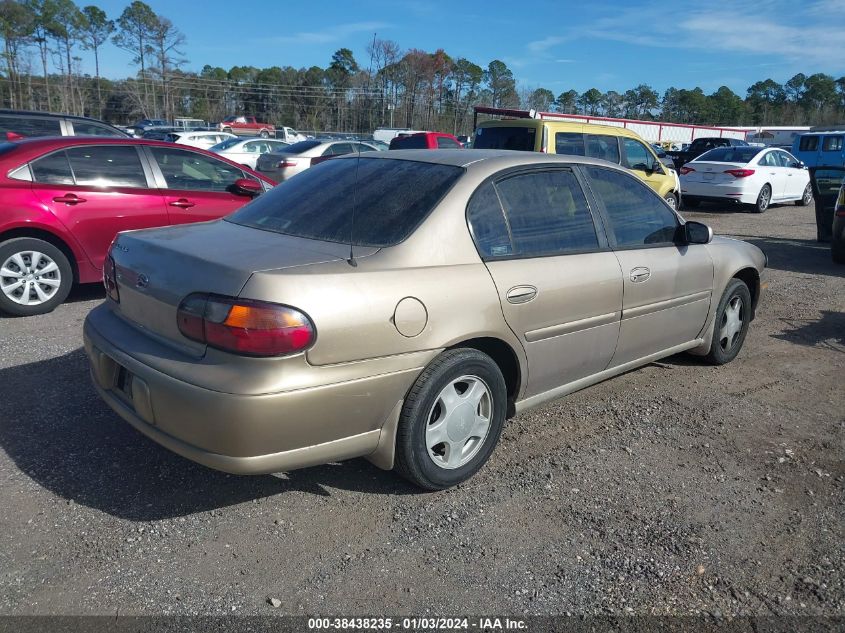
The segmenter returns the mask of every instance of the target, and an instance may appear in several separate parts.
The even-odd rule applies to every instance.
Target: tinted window
[[[843,147],[843,136],[828,136],[823,138],[822,151],[841,151]]]
[[[186,150],[157,147],[150,147],[166,181],[167,188],[171,189],[224,192],[228,190],[236,180],[245,177],[242,171],[221,161]]]
[[[427,140],[425,135],[411,135],[409,136],[400,136],[391,140],[390,149],[427,149]]]
[[[209,149],[212,151],[220,151],[228,149],[241,142],[241,139],[235,138],[229,138],[225,140],[218,143]]]
[[[582,133],[555,133],[555,153],[559,154],[585,156],[584,138]]]
[[[472,148],[479,149],[501,149],[525,151],[535,151],[536,128],[530,127],[513,126],[515,127],[499,127],[477,128]]]
[[[633,139],[628,139],[623,139],[627,161],[627,166],[633,169],[648,170],[653,166],[654,162],[653,157],[643,144]]]
[[[77,185],[83,185],[100,187],[111,186],[147,188],[147,184],[142,165],[135,147],[107,146],[98,147],[81,147],[71,148],[66,151]]]
[[[262,195],[226,219],[239,224],[296,236],[333,242],[349,243],[351,235],[354,245],[380,247],[395,245],[409,236],[462,174],[463,168],[401,160],[386,160],[363,158],[359,160],[341,159],[327,161],[309,169],[292,179]],[[354,231],[350,231],[354,204]]]
[[[72,120],[74,134],[78,136],[84,135],[108,137],[126,137],[126,135],[117,130],[98,123],[86,121]]]
[[[503,204],[511,231],[514,253],[521,255],[538,256],[597,249],[598,243],[592,217],[579,184],[572,172],[561,170],[516,175],[496,183],[496,187]]]
[[[325,141],[312,140],[308,140],[292,144],[284,148],[283,151],[286,153],[299,154],[314,148],[321,144],[321,143]]]
[[[509,230],[496,192],[492,183],[487,183],[478,189],[470,201],[468,208],[468,219],[473,237],[480,255],[485,258],[511,255],[513,251]]]
[[[5,138],[5,134],[9,132],[25,137],[52,136],[61,136],[62,134],[59,118],[30,117],[23,115],[2,115],[0,118],[0,132]]]
[[[437,137],[437,144],[438,148],[453,149],[460,149],[461,145],[453,139],[446,137]]]
[[[809,136],[805,135],[805,136],[800,137],[799,144],[799,151],[816,151],[818,148],[819,136]]]
[[[677,217],[653,191],[639,181],[636,177],[608,169],[596,167],[585,167],[591,179],[593,189],[603,202],[610,220],[613,233],[618,247],[632,247],[664,244],[673,242],[678,224]]]
[[[30,167],[35,182],[51,184],[74,184],[73,174],[64,151],[59,151],[41,158],[31,163]]]
[[[760,152],[760,148],[750,147],[720,147],[709,151],[696,158],[695,161],[710,162],[736,162],[745,164],[749,162]]]
[[[590,157],[602,159],[618,164],[620,163],[619,147],[617,137],[606,135],[601,135],[585,134],[586,155]]]

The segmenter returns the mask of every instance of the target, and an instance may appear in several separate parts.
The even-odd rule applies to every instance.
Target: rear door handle
[[[188,200],[184,198],[169,202],[170,206],[178,207],[184,209],[186,209],[195,206],[195,203]]]
[[[506,295],[508,303],[519,304],[526,303],[532,300],[536,297],[538,292],[536,287],[526,285],[521,286],[516,286],[509,289]]]
[[[79,197],[74,194],[66,194],[52,199],[56,202],[63,203],[70,205],[85,203],[86,199]]]
[[[630,271],[630,280],[634,283],[638,283],[646,281],[650,276],[650,270],[645,267],[636,267]]]

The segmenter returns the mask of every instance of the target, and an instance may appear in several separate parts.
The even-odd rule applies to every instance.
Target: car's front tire
[[[475,349],[461,348],[444,352],[428,365],[414,383],[405,400],[397,428],[395,468],[398,474],[420,487],[429,490],[441,490],[465,481],[475,474],[489,458],[498,442],[504,423],[507,404],[507,388],[500,369],[489,356]]]
[[[718,305],[714,321],[714,330],[709,353],[704,357],[707,362],[714,365],[726,364],[734,359],[742,348],[749,328],[752,306],[751,295],[748,286],[740,279],[733,278],[728,284]]]
[[[808,206],[812,202],[813,198],[813,194],[811,184],[808,183],[806,186],[801,199],[795,201],[795,206]]]
[[[29,316],[47,313],[53,310],[65,300],[73,284],[73,274],[69,261],[63,252],[51,243],[35,238],[14,238],[0,244],[0,311],[15,316]]]
[[[761,188],[756,201],[753,207],[754,213],[764,213],[768,208],[771,202],[772,190],[770,184],[766,184]]]
[[[669,191],[664,197],[664,199],[669,206],[674,210],[678,210],[678,200],[675,194]]]
[[[266,130],[261,130],[259,134],[260,137],[265,139],[268,138],[269,138],[269,132]]]

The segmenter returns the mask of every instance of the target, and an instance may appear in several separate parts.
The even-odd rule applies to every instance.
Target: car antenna
[[[351,266],[357,267],[357,263],[354,257],[354,228],[355,210],[357,199],[358,177],[360,158],[361,153],[359,148],[356,148],[356,154],[355,177],[352,195],[352,208],[350,228],[350,244],[349,257],[346,262]]]

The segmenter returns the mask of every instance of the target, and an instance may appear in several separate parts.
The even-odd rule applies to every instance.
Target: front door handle
[[[195,203],[183,198],[170,202],[170,206],[178,207],[184,209],[186,209],[195,206]]]
[[[79,197],[74,194],[70,193],[65,195],[53,198],[54,202],[64,203],[70,205],[85,203],[86,199]]]
[[[527,285],[517,286],[510,288],[506,295],[508,303],[519,304],[526,303],[532,300],[536,297],[538,292],[536,287]]]
[[[646,267],[636,267],[630,271],[630,280],[634,283],[638,283],[646,281],[650,276],[650,270]]]

